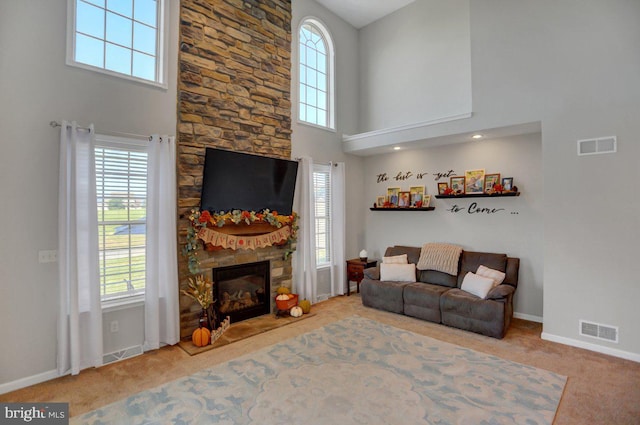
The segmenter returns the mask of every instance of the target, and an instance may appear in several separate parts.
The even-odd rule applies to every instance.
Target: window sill
[[[103,313],[111,312],[126,309],[144,306],[145,300],[145,294],[140,294],[135,296],[117,299],[102,302],[102,309]]]
[[[326,263],[328,264],[317,265],[316,270],[319,271],[326,270],[331,268],[331,264],[330,264]]]
[[[331,127],[323,126],[311,123],[304,121],[302,121],[298,119],[297,124],[320,130],[322,130],[333,133],[337,133],[336,129]]]

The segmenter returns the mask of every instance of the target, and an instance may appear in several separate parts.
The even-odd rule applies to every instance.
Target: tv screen
[[[294,161],[261,156],[212,148],[206,148],[201,197],[201,210],[207,210],[211,212],[229,211],[234,209],[252,211],[260,211],[266,209],[285,215],[291,215],[297,173],[298,163]]]

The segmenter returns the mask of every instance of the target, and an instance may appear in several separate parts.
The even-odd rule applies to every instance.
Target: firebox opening
[[[212,279],[214,283],[214,296],[216,300],[215,306],[217,315],[220,319],[230,315],[231,323],[240,321],[270,313],[270,261],[265,261],[216,268],[212,269]]]

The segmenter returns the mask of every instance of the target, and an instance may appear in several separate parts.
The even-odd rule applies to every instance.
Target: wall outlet
[[[38,254],[39,263],[53,263],[57,262],[57,250],[41,250]]]
[[[118,321],[112,321],[110,324],[110,331],[111,333],[115,333],[119,331],[119,325]]]

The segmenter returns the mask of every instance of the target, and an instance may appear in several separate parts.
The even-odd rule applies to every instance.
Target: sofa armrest
[[[380,280],[380,271],[379,266],[375,266],[377,267],[372,267],[364,269],[363,273],[365,278],[367,278],[373,280]]]
[[[494,299],[494,300],[506,298],[515,292],[515,288],[513,286],[506,284],[501,284],[491,289],[487,295],[486,299]]]

